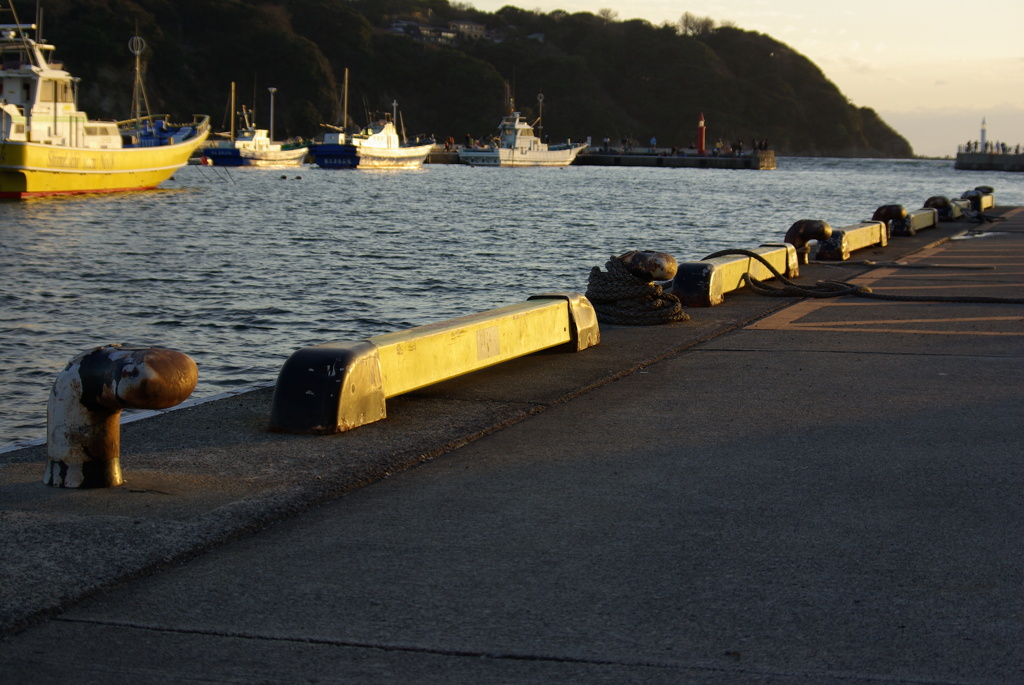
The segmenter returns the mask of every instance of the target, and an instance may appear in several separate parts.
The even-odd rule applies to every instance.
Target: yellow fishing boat
[[[142,88],[138,58],[145,45],[139,37],[133,38],[129,45],[136,58],[136,89],[131,119],[120,121],[95,121],[77,108],[77,82],[53,56],[54,46],[31,38],[27,34],[36,25],[0,24],[0,198],[20,198],[44,195],[125,191],[154,188],[187,163],[192,152],[205,141],[209,132],[208,116],[196,116],[187,124],[170,124],[166,116],[143,113],[144,92]]]

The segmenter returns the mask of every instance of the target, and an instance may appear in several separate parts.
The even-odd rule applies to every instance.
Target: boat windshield
[[[54,46],[47,44],[38,44],[19,34],[18,29],[31,29],[35,26],[20,26],[9,24],[0,25],[0,66],[5,70],[17,70],[30,65],[44,68],[61,69],[62,63],[50,61]]]
[[[14,44],[4,42],[0,44],[0,63],[4,70],[17,70],[26,65],[31,63],[28,57],[27,52],[21,44]]]

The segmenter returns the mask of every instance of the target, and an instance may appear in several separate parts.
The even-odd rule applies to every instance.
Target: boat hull
[[[521,151],[513,148],[460,149],[459,156],[461,162],[475,166],[528,167],[542,166],[551,167],[564,167],[572,164],[578,154],[586,146],[575,146],[562,149],[536,150]]]
[[[206,138],[205,131],[193,138],[171,145],[109,149],[65,147],[12,141],[0,142],[0,198],[11,199],[50,195],[113,192],[150,189],[171,177],[176,171],[187,163],[189,157]]]
[[[284,150],[251,150],[226,147],[203,148],[202,154],[211,165],[218,166],[277,166],[299,166],[303,164],[308,151],[306,147]]]
[[[358,165],[361,168],[386,169],[397,169],[420,168],[433,147],[432,143],[424,146],[388,148],[357,147]]]
[[[335,144],[325,143],[311,146],[310,151],[315,164],[321,168],[330,169],[349,169],[357,167],[359,160],[354,146],[346,144]]]
[[[334,144],[326,143],[313,146],[311,152],[315,163],[322,168],[336,169],[345,168],[376,169],[401,169],[420,168],[433,148],[433,144],[412,147],[382,148],[344,144]]]

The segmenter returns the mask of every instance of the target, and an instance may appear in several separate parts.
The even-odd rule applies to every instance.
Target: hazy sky
[[[609,0],[469,0],[465,3],[490,13],[506,5],[541,11],[596,12],[606,7],[617,12],[619,20],[641,18],[656,24],[675,22],[686,12],[769,35],[811,59],[854,105],[872,107],[889,124],[908,139],[917,155],[938,156],[955,155],[957,144],[978,139],[982,118],[987,122],[988,140],[1024,145],[1024,0],[988,0],[976,4],[947,0],[860,0],[856,3],[829,3],[818,0]]]

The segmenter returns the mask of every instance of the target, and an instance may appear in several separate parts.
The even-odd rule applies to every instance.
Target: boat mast
[[[25,50],[26,57],[30,62],[34,61],[33,57],[34,53],[29,43],[29,38],[25,35],[24,28],[35,31],[38,27],[34,24],[25,26],[21,24],[18,16],[13,4],[13,0],[8,0],[9,9],[14,21],[14,27]]]
[[[392,105],[392,123],[396,128],[397,132],[398,121],[397,104],[397,100],[393,100]]]
[[[230,101],[230,108],[231,114],[230,118],[231,122],[230,127],[230,140],[234,143],[236,136],[236,126],[235,122],[236,114],[235,110],[236,106],[236,86],[235,82],[231,82]]]
[[[348,117],[348,97],[349,75],[349,70],[346,66],[344,73],[343,94],[343,108],[342,127],[347,133]]]
[[[131,38],[128,44],[130,50],[135,57],[135,79],[133,91],[132,117],[138,125],[141,121],[144,107],[146,116],[149,117],[151,113],[149,107],[148,100],[145,93],[141,69],[141,60],[140,55],[145,50],[146,44],[143,38],[137,35]]]
[[[543,107],[544,97],[543,93],[538,93],[537,99],[539,110],[537,122],[538,130],[538,137],[543,143]]]

